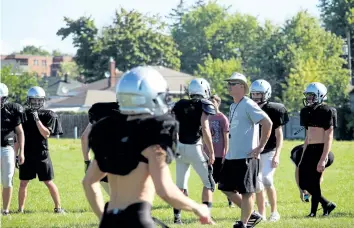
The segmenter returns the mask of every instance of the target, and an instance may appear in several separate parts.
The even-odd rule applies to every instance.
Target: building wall
[[[21,66],[23,66],[27,68],[29,72],[34,72],[37,76],[41,77],[48,76],[56,76],[58,69],[58,67],[62,61],[63,62],[72,61],[72,57],[70,56],[56,57],[50,56],[46,56],[24,55],[19,55],[15,54],[17,55],[2,55],[1,58],[3,60],[14,60]]]

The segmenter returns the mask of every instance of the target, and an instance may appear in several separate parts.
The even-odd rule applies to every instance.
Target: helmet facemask
[[[259,105],[260,105],[266,102],[267,101],[265,95],[265,93],[261,92],[251,92],[250,94],[250,98]]]
[[[0,107],[1,105],[1,110],[4,106],[6,102],[7,104],[8,97],[7,96],[3,96],[2,98],[1,96],[1,100],[0,103],[1,101]]]
[[[45,99],[46,98],[27,98],[27,104],[30,109],[34,111],[36,111],[44,107]]]

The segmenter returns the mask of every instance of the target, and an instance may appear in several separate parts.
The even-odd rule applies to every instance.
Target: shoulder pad
[[[56,114],[54,111],[50,110],[40,109],[39,111],[38,109],[38,114],[41,115],[50,117],[54,118],[58,118],[57,112]]]
[[[202,104],[202,110],[206,113],[210,115],[214,115],[216,114],[216,110],[215,107],[212,102],[206,99],[202,99],[200,100]]]
[[[10,110],[9,111],[13,112],[13,111],[15,112],[24,113],[24,109],[23,106],[17,103],[16,103],[9,102],[4,104],[5,106],[6,107]]]

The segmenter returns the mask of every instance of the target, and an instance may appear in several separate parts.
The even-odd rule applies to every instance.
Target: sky
[[[49,51],[56,49],[69,54],[75,54],[76,50],[73,46],[71,36],[63,41],[55,34],[58,30],[65,25],[63,21],[64,16],[75,19],[81,16],[87,16],[91,15],[95,20],[96,26],[99,28],[112,22],[114,11],[120,6],[127,9],[134,9],[146,13],[157,13],[163,16],[168,15],[172,8],[176,7],[180,0],[73,0],[62,0],[58,1],[50,0],[0,0],[0,17],[1,26],[0,39],[0,54],[9,54],[15,51],[20,51],[24,46],[29,45],[40,46]],[[257,17],[262,22],[266,19],[270,20],[280,25],[293,16],[300,10],[306,10],[315,17],[319,18],[319,12],[317,6],[319,0],[218,0],[219,4],[227,6],[232,6],[230,11],[250,14]],[[197,0],[186,0],[186,4],[192,4]]]

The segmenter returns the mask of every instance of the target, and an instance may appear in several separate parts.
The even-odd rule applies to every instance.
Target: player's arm
[[[15,152],[19,157],[19,163],[21,166],[24,162],[24,149],[25,139],[24,132],[22,126],[22,124],[19,124],[19,125],[15,127],[15,130],[17,141],[14,147],[15,147]],[[17,147],[16,145],[17,143]]]
[[[223,128],[224,143],[225,157],[228,152],[229,148],[229,123],[227,118],[226,117],[222,120],[224,121]]]
[[[204,142],[207,147],[210,154],[209,153],[209,158],[213,161],[209,161],[211,162],[211,165],[215,159],[215,155],[213,146],[211,133],[209,123],[208,116],[209,115],[203,112],[201,118],[202,136]]]
[[[81,147],[83,156],[85,163],[91,160],[89,150],[90,150],[89,145],[89,140],[88,142],[90,131],[91,133],[92,125],[93,124],[89,123],[88,124],[83,133],[81,137]]]
[[[323,172],[325,167],[326,161],[326,160],[328,157],[329,152],[331,148],[333,140],[333,134],[334,130],[333,126],[330,126],[326,131],[325,129],[324,136],[324,146],[321,158],[319,163],[322,163],[323,168],[322,172]]]
[[[204,208],[193,200],[183,194],[181,190],[176,186],[172,179],[170,171],[167,163],[166,162],[166,151],[159,145],[153,145],[144,150],[142,154],[149,160],[149,171],[155,186],[156,192],[162,199],[173,207],[179,209],[188,211],[192,211],[199,216],[206,214],[201,212]]]
[[[99,181],[107,174],[102,172],[99,168],[96,160],[93,160],[86,173],[84,178],[82,182],[86,197],[93,211],[100,220],[102,216],[104,211],[104,201],[99,183]]]
[[[39,118],[37,118],[35,119],[37,127],[40,133],[43,137],[47,139],[48,137],[49,139],[50,134],[50,130],[46,127],[44,125]]]

